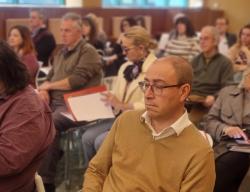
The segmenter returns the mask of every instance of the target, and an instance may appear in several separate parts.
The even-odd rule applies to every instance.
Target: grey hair
[[[245,80],[248,75],[250,75],[250,67],[248,67],[243,73],[241,81],[238,86],[239,88],[243,89],[244,87]]]
[[[44,9],[35,8],[33,8],[29,10],[29,13],[34,12],[38,13],[40,19],[44,21],[45,20],[45,16],[43,10]]]
[[[204,30],[209,31],[209,32],[213,37],[216,42],[217,46],[218,45],[220,40],[220,36],[219,32],[216,28],[216,27],[208,25],[208,26],[203,27],[202,30]]]
[[[76,23],[76,27],[80,29],[81,31],[82,27],[82,20],[80,15],[72,12],[68,12],[70,13],[66,13],[62,18],[62,20],[71,20],[75,22]]]

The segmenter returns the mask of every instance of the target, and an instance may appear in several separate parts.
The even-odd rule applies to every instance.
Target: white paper
[[[77,121],[91,121],[99,119],[111,118],[115,117],[114,116],[111,106],[106,106],[104,102],[100,99],[103,97],[100,93],[93,93],[95,94],[90,94],[82,96],[72,97],[71,96],[68,100],[68,102],[71,108],[71,110]]]
[[[51,69],[51,67],[49,66],[47,67],[41,67],[40,70],[42,72],[47,75],[48,75],[48,74]]]
[[[158,49],[160,50],[164,50],[165,49],[169,39],[169,34],[167,33],[163,33],[161,36],[161,37],[158,44]]]
[[[75,120],[71,113],[67,112],[61,112],[62,115],[73,121],[75,121]]]
[[[246,145],[245,146],[241,145],[242,146],[233,146],[229,149],[230,151],[241,152],[246,153],[250,153],[250,146]]]

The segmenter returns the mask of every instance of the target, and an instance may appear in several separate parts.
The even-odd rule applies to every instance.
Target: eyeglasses
[[[158,96],[162,95],[163,89],[174,87],[178,87],[182,85],[182,84],[167,85],[163,85],[158,83],[157,85],[157,83],[153,84],[149,84],[151,83],[147,81],[142,81],[138,83],[139,86],[143,93],[145,93],[148,88],[150,88],[153,93],[153,94]]]
[[[122,51],[126,53],[128,53],[130,50],[135,48],[135,46],[129,48],[125,47],[122,47]]]

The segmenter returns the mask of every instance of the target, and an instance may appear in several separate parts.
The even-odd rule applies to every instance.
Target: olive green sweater
[[[193,125],[187,127],[181,132],[179,136],[175,135],[156,140],[154,140],[151,132],[141,117],[142,111],[131,111],[129,112],[124,112],[115,122],[109,134],[97,154],[90,163],[85,175],[83,187],[83,192],[175,192],[186,192],[190,191],[199,192],[212,192],[215,180],[214,159],[212,150],[207,142],[201,135]]]

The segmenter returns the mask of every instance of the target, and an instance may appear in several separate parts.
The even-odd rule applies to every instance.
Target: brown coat
[[[229,141],[223,141],[221,140],[223,132],[223,129],[228,126],[238,126],[243,129],[243,124],[242,120],[243,108],[243,104],[244,98],[243,96],[244,90],[239,88],[236,86],[228,86],[221,90],[220,94],[215,103],[210,110],[206,119],[205,127],[205,131],[209,133],[212,136],[216,143],[214,149],[215,154],[215,158],[219,156],[228,151],[227,147],[225,146],[227,145]]]

